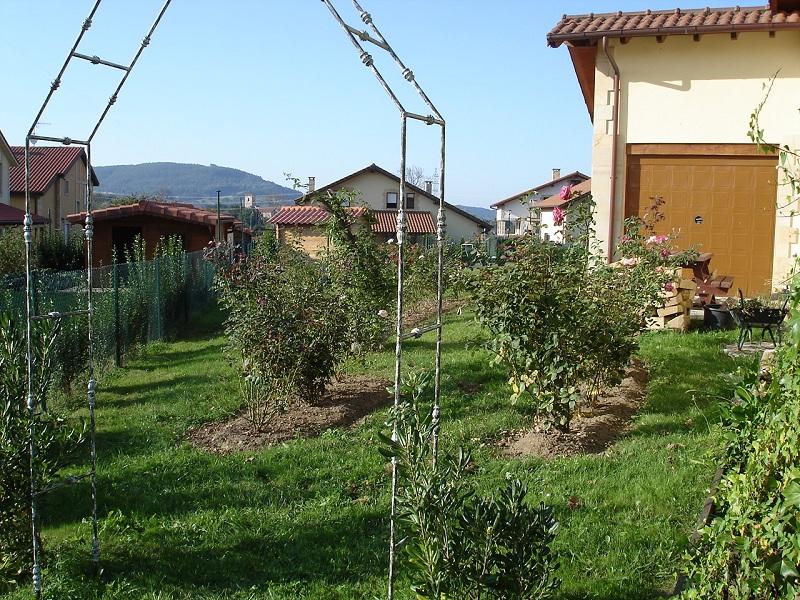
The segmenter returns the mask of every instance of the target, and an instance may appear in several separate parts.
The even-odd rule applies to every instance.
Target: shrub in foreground
[[[469,455],[460,450],[457,456],[440,454],[434,462],[433,451],[434,426],[429,408],[422,406],[420,400],[428,385],[429,376],[413,373],[403,384],[404,402],[394,411],[388,425],[397,429],[396,440],[382,434],[384,456],[397,459],[399,478],[398,511],[403,536],[402,555],[412,581],[412,588],[418,598],[441,600],[447,598],[479,599],[490,598],[514,600],[551,598],[559,583],[554,574],[559,566],[551,549],[557,527],[551,508],[544,505],[530,506],[526,501],[527,489],[519,480],[513,480],[490,496],[478,496],[466,478],[473,466]]]

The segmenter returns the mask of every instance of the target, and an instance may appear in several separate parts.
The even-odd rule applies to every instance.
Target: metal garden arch
[[[55,488],[89,478],[91,489],[92,559],[97,573],[100,567],[100,551],[97,506],[97,454],[96,447],[93,319],[94,315],[92,270],[93,258],[93,214],[91,177],[87,176],[87,199],[85,227],[86,267],[86,307],[80,310],[39,314],[34,312],[32,259],[33,241],[30,184],[30,149],[33,142],[44,141],[85,147],[87,156],[87,173],[91,172],[91,145],[99,129],[163,17],[172,0],[165,0],[155,19],[131,61],[126,65],[105,60],[95,55],[82,54],[78,49],[103,0],[96,0],[36,116],[26,136],[24,158],[25,182],[25,214],[23,228],[26,251],[26,291],[27,391],[26,403],[29,415],[29,437],[33,555],[32,577],[34,594],[39,599],[43,590],[41,566],[39,497]],[[446,227],[444,207],[445,189],[446,126],[444,118],[417,81],[413,72],[404,64],[358,1],[351,0],[367,29],[360,30],[344,22],[331,0],[321,0],[355,47],[363,64],[371,70],[400,113],[400,194],[397,217],[396,236],[398,248],[395,344],[394,407],[401,403],[401,389],[403,342],[429,332],[436,331],[433,419],[434,427],[434,460],[438,453],[441,395],[443,308],[443,261]],[[37,453],[36,435],[37,419],[47,407],[34,393],[33,323],[46,319],[57,320],[85,315],[88,323],[88,371],[87,394],[89,418],[90,471],[83,475],[69,478],[45,489],[38,486],[35,464]],[[404,290],[407,129],[409,119],[441,127],[439,207],[437,213],[437,308],[435,324],[412,332],[403,332]],[[74,58],[124,72],[89,136],[80,139],[37,135],[36,130],[69,65]],[[417,92],[431,112],[427,116],[407,111],[361,43],[368,43],[388,53],[400,69],[404,78]],[[387,597],[392,600],[394,596],[398,476],[397,461],[392,459],[389,557]],[[392,435],[396,439],[396,427]]]

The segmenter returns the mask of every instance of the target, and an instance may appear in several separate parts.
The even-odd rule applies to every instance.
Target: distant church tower
[[[252,208],[256,206],[256,198],[254,194],[245,194],[243,204],[245,208]]]

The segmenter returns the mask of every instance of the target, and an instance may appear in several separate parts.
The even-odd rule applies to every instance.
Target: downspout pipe
[[[614,234],[616,215],[617,177],[618,152],[620,101],[620,95],[621,82],[619,66],[609,51],[608,44],[608,36],[602,37],[602,48],[604,53],[613,69],[613,82],[614,104],[612,115],[612,143],[611,166],[610,207],[609,221],[608,244],[608,262],[612,262],[614,258]]]

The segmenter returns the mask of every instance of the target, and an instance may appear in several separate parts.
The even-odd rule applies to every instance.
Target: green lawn
[[[47,599],[96,598],[210,599],[371,598],[384,594],[388,521],[388,477],[375,440],[387,414],[381,410],[356,430],[332,430],[315,439],[295,441],[259,452],[216,456],[196,450],[183,441],[186,428],[235,413],[239,404],[234,374],[223,358],[224,339],[218,335],[219,314],[212,313],[192,325],[192,336],[176,342],[151,344],[135,361],[102,377],[98,396],[99,502],[102,524],[103,585],[89,577],[88,487],[84,484],[52,494],[46,503]],[[716,401],[728,392],[720,376],[736,366],[719,351],[728,334],[649,334],[643,338],[641,356],[651,368],[650,395],[630,434],[604,455],[544,461],[536,459],[516,460],[499,457],[488,441],[500,431],[524,425],[523,409],[509,406],[503,374],[491,368],[481,346],[484,336],[469,316],[451,316],[446,330],[443,429],[444,447],[469,446],[480,468],[476,475],[482,487],[496,486],[511,472],[528,483],[532,498],[541,497],[554,506],[561,526],[557,541],[563,582],[560,599],[653,600],[672,586],[681,551],[702,504],[716,464],[708,452],[718,444],[713,429]],[[407,364],[410,368],[430,368],[434,347],[430,337],[408,343]],[[389,348],[362,365],[348,365],[348,371],[392,374],[393,353]],[[481,383],[478,393],[460,391],[459,381]],[[399,598],[411,598],[401,572]],[[571,495],[582,500],[579,509],[566,508]],[[28,598],[27,588],[5,598]]]

